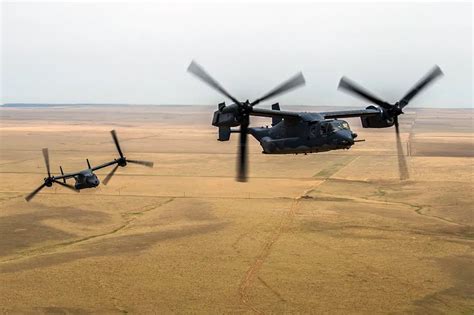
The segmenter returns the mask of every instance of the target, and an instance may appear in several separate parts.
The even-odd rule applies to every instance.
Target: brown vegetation
[[[248,183],[234,182],[236,142],[219,143],[209,122],[212,109],[208,107],[88,107],[87,108],[1,109],[0,144],[0,311],[16,313],[162,313],[166,312],[209,313],[237,312],[278,313],[470,313],[474,312],[473,213],[473,175],[472,110],[413,110],[402,118],[401,130],[410,176],[408,181],[399,181],[394,130],[361,130],[358,120],[351,120],[353,129],[367,142],[358,143],[351,150],[309,155],[274,156],[260,154],[260,146],[252,138],[250,149],[250,179]],[[112,128],[118,131],[126,156],[155,161],[153,170],[132,165],[118,171],[108,185],[76,194],[60,187],[45,188],[32,202],[26,203],[23,197],[38,185],[45,176],[41,148],[49,146],[53,170],[59,171],[59,163],[67,171],[85,168],[85,157],[97,164],[114,157],[115,149],[108,133]],[[265,124],[265,119],[254,119],[253,124]],[[102,180],[108,169],[97,172]]]

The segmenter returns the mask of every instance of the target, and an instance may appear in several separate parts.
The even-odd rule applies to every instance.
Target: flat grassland
[[[216,142],[216,130],[210,126],[212,107],[120,106],[73,106],[38,108],[1,108],[0,145],[0,312],[15,313],[193,313],[247,312],[252,313],[375,313],[466,314],[474,312],[473,146],[471,110],[411,109],[401,119],[402,142],[410,176],[405,182],[399,179],[394,129],[362,129],[357,119],[348,120],[364,142],[358,143],[350,150],[308,155],[263,155],[255,138],[250,140],[250,179],[248,183],[235,183],[236,137],[225,143]],[[85,168],[87,157],[96,165],[117,156],[109,132],[116,128],[126,157],[155,161],[153,170],[133,164],[119,169],[108,185],[76,193],[60,187],[45,188],[30,204],[22,198],[40,184],[46,172],[40,148],[49,147],[53,171],[58,173],[60,164],[68,172]],[[268,119],[252,119],[252,125],[268,124]],[[102,180],[109,169],[96,172]]]

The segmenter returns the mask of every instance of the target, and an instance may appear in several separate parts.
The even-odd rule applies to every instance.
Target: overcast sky
[[[445,75],[411,103],[417,107],[472,107],[472,2],[420,3],[272,3],[268,2],[223,4],[213,3],[100,3],[4,3],[2,7],[2,68],[1,72],[2,102],[177,104],[214,104],[225,99],[187,73],[186,69],[192,58],[200,63],[228,90],[239,99],[256,98],[297,72],[302,71],[306,79],[306,86],[277,99],[282,104],[328,105],[351,106],[365,104],[359,100],[336,90],[340,76],[346,75],[388,101],[396,101],[423,75],[436,63],[441,67]]]

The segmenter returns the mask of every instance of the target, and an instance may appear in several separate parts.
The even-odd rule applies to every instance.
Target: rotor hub
[[[125,167],[127,165],[127,161],[125,157],[121,157],[118,161],[118,165],[122,167]]]
[[[47,178],[44,178],[45,185],[48,187],[51,187],[53,183],[53,178],[49,177],[45,177]]]
[[[397,116],[401,114],[403,114],[402,108],[400,103],[398,102],[394,104],[390,110],[390,113],[393,115]]]

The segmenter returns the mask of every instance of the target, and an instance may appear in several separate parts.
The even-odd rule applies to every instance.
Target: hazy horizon
[[[186,68],[193,59],[205,67],[231,94],[243,100],[257,98],[298,71],[302,71],[306,79],[306,86],[267,102],[277,101],[285,105],[344,106],[362,106],[366,102],[336,90],[340,77],[346,75],[388,102],[395,102],[436,63],[446,74],[409,104],[415,108],[472,108],[472,2],[438,3],[235,3],[231,4],[205,3],[188,4],[184,3],[15,3],[2,2],[2,32],[1,103],[100,104],[212,105],[222,101],[231,102],[187,73]]]

